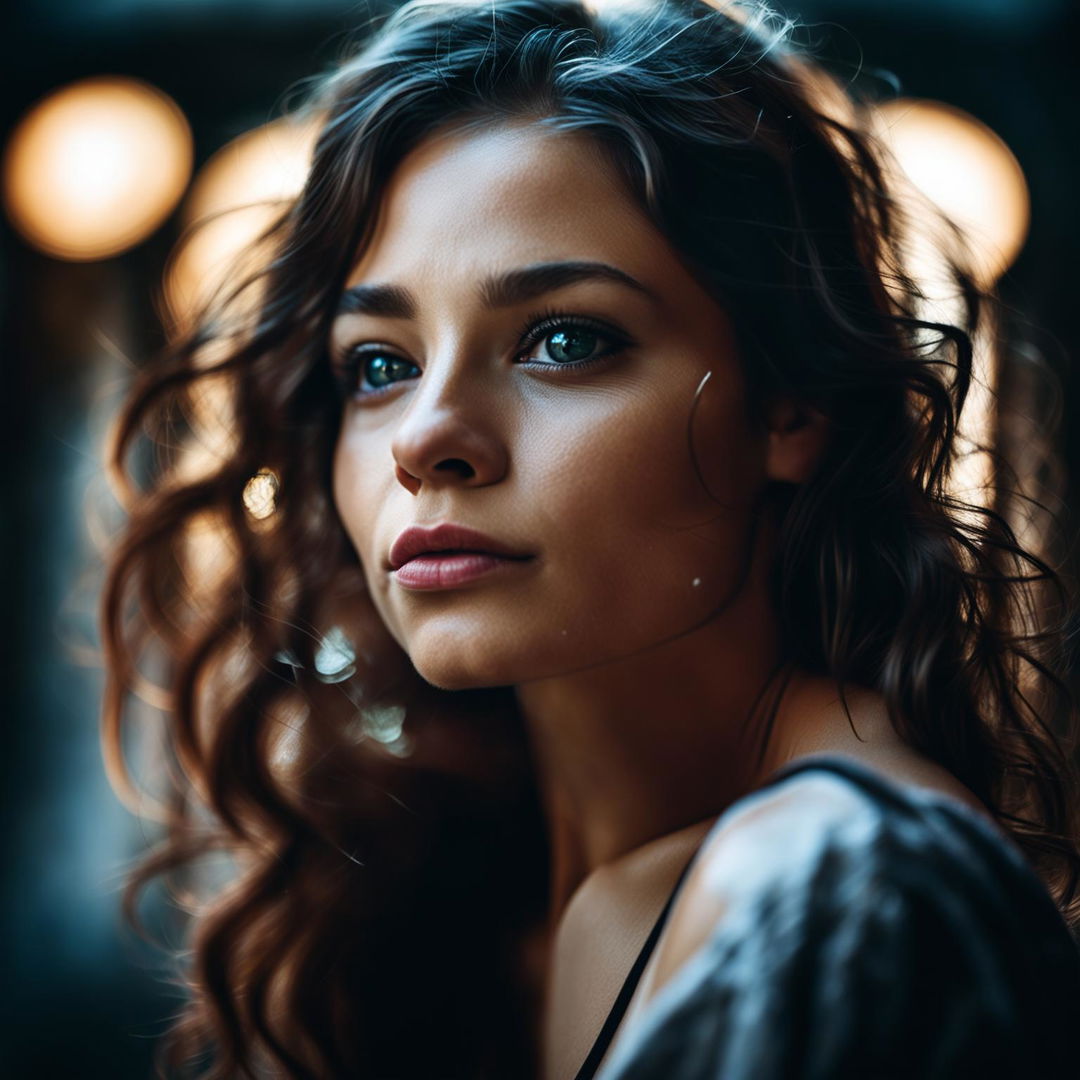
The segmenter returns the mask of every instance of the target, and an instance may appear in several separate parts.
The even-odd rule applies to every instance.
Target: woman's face
[[[388,629],[426,680],[445,689],[518,684],[624,658],[691,629],[724,604],[740,578],[751,528],[751,502],[764,481],[764,438],[750,423],[731,324],[628,194],[587,135],[548,132],[524,123],[429,139],[406,158],[389,184],[372,240],[350,276],[347,302],[331,328],[331,355],[350,385],[334,459],[334,499],[362,563],[373,603]],[[532,559],[506,563],[456,586],[423,590],[389,570],[389,550],[403,529],[448,522],[480,531]],[[704,487],[695,471],[688,431],[696,392],[709,372],[693,417],[692,440]]]

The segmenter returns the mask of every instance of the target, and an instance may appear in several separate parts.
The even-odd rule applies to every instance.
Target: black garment
[[[726,837],[717,872],[723,874],[724,915],[704,946],[664,985],[614,1052],[597,1080],[1047,1080],[1080,1077],[1080,949],[1052,899],[1015,845],[967,805],[943,793],[901,786],[852,758],[819,754],[788,763],[723,813],[713,831],[743,812],[770,803]],[[576,1080],[591,1080],[620,1022],[685,875],[684,869]],[[813,785],[818,797],[800,798],[796,790]]]

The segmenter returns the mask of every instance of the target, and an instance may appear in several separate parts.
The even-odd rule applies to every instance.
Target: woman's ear
[[[766,474],[770,479],[801,484],[810,478],[816,470],[825,451],[830,431],[829,418],[815,408],[792,398],[777,398],[767,410],[767,429]]]

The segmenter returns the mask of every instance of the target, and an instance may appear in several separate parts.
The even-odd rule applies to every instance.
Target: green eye
[[[370,386],[376,390],[392,385],[402,377],[409,377],[410,369],[418,375],[419,370],[415,365],[391,354],[379,353],[370,353],[365,356],[361,355],[358,362],[359,373],[368,380]]]
[[[586,358],[594,351],[599,335],[588,328],[575,328],[570,330],[561,329],[549,335],[544,339],[548,346],[549,355],[558,360],[565,362],[576,362]]]
[[[630,342],[624,335],[583,317],[553,312],[537,321],[535,316],[522,328],[523,351],[519,357],[541,367],[560,367],[585,366],[624,349]]]

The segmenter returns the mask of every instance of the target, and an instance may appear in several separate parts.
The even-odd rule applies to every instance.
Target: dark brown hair
[[[591,135],[694,273],[733,316],[755,408],[776,392],[792,393],[828,414],[833,432],[826,459],[811,482],[770,491],[780,527],[772,581],[786,664],[880,690],[899,733],[965,783],[1006,825],[1072,925],[1080,919],[1072,700],[1062,677],[1064,638],[1057,621],[1071,602],[1046,552],[1015,535],[1027,484],[998,456],[993,490],[970,504],[951,492],[959,418],[972,381],[975,343],[995,338],[992,310],[955,251],[948,258],[956,318],[934,319],[905,261],[906,221],[881,149],[869,133],[866,107],[792,43],[791,24],[755,3],[716,8],[697,0],[595,15],[573,0],[507,0],[488,5],[411,2],[379,21],[365,46],[319,83],[306,108],[322,123],[307,184],[263,238],[260,270],[214,304],[137,378],[115,426],[108,465],[129,517],[113,548],[101,615],[108,674],[102,730],[113,784],[134,801],[122,748],[132,718],[163,717],[162,841],[131,876],[124,899],[130,919],[143,886],[163,874],[189,935],[177,980],[190,996],[170,1034],[160,1066],[204,1067],[207,1077],[527,1077],[535,1070],[537,989],[528,972],[528,934],[546,915],[548,842],[524,730],[509,686],[450,692],[424,683],[378,619],[331,498],[331,461],[342,405],[325,357],[329,322],[396,164],[435,128],[516,118]],[[252,477],[272,491],[273,513],[252,509]],[[215,851],[227,858],[214,886],[207,865]]]

